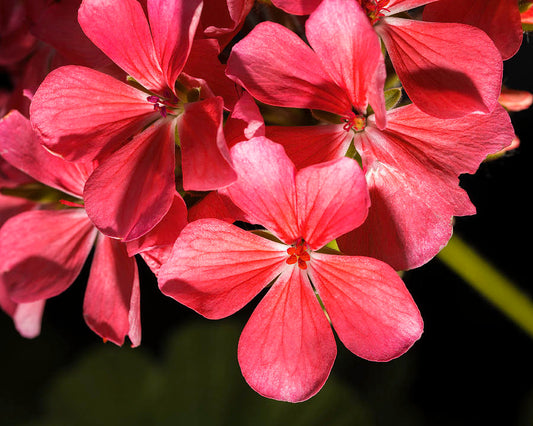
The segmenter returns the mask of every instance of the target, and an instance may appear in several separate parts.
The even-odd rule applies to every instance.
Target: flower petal
[[[313,12],[306,22],[306,34],[311,46],[318,56],[325,69],[339,87],[344,89],[352,104],[359,113],[365,113],[368,105],[370,88],[372,84],[380,83],[381,87],[371,89],[375,93],[381,93],[380,105],[372,105],[375,111],[384,111],[385,102],[383,92],[384,79],[374,79],[379,67],[383,71],[385,67],[379,38],[361,7],[356,1],[334,0],[323,0],[319,7]]]
[[[141,4],[135,0],[83,0],[78,13],[78,21],[87,37],[113,61],[143,86],[153,91],[162,92],[166,87],[166,81],[159,63],[148,23]]]
[[[515,0],[473,0],[466,2],[462,0],[440,0],[424,8],[423,17],[424,21],[441,22],[453,22],[462,23],[474,26],[485,31],[494,42],[501,54],[503,60],[509,59],[517,52],[521,45],[523,36],[519,6]]]
[[[140,296],[138,272],[135,258],[128,257],[124,243],[100,235],[96,247],[89,277],[83,305],[84,318],[87,324],[91,329],[105,340],[109,340],[118,345],[123,345],[126,334],[129,336],[133,346],[138,346],[140,342]]]
[[[230,315],[239,310],[253,298],[287,266],[285,260],[288,256],[285,250],[286,246],[263,238],[222,221],[214,219],[202,219],[189,224],[184,229],[175,244],[170,259],[159,269],[158,282],[162,292],[206,317],[212,319],[219,319]]]
[[[372,258],[343,256],[313,253],[309,269],[310,276],[323,302],[334,328],[340,339],[350,351],[365,359],[375,361],[388,361],[405,353],[421,336],[423,329],[423,322],[417,307],[403,282],[392,268],[384,263]]]
[[[438,0],[391,0],[387,3],[385,11],[387,15],[391,15],[396,14],[400,12],[407,11],[436,1]]]
[[[299,15],[308,15],[312,13],[320,4],[322,0],[272,0],[272,3],[277,7],[281,9],[290,14]]]
[[[99,165],[87,181],[84,192],[85,205],[87,213],[97,228],[107,236],[128,241],[138,238],[154,228],[168,211],[174,199],[175,187],[174,169],[175,165],[175,148],[172,122],[158,121],[138,135]]]
[[[219,97],[214,97],[197,102],[186,104],[184,113],[178,121],[178,132],[181,144],[182,156],[183,186],[185,190],[204,191],[212,190],[227,186],[236,180],[237,176],[232,166],[229,151],[223,134],[223,100]]]
[[[227,63],[227,75],[248,90],[253,97],[266,104],[285,107],[306,108],[323,110],[336,113],[341,115],[351,108],[350,100],[343,90],[337,86],[324,69],[317,55],[295,34],[283,26],[270,22],[264,22],[258,24],[246,37],[234,46]]]
[[[174,85],[186,62],[192,45],[192,41],[199,21],[202,8],[202,0],[148,0],[147,5],[150,27],[159,64],[161,66],[166,83],[169,88],[174,88]]]
[[[227,194],[232,200],[248,217],[248,222],[262,225],[288,244],[292,244],[301,236],[298,227],[296,204],[295,167],[285,153],[283,147],[263,137],[257,137],[247,141],[239,143],[232,148],[231,152],[234,166],[239,178],[234,184],[220,191],[224,194]]]
[[[153,104],[148,103],[146,94],[107,75],[91,69],[77,66],[65,66],[51,72],[42,83],[34,96],[30,109],[31,122],[45,146],[69,160],[91,160],[100,155],[114,151],[129,138],[160,116],[153,109]]]
[[[348,149],[354,133],[345,131],[341,125],[332,124],[330,125],[300,126],[266,126],[266,137],[275,142],[281,144],[284,148],[288,156],[294,163],[297,169],[339,158],[345,155]]]
[[[296,176],[296,184],[299,228],[301,235],[313,250],[317,250],[336,238],[358,227],[366,218],[370,204],[368,191],[364,174],[358,163],[354,160],[346,157],[342,157],[338,159],[308,167],[299,171]]]
[[[406,19],[388,17],[375,27],[384,42],[394,67],[409,98],[421,109],[428,114],[442,118],[457,118],[472,112],[490,112],[496,107],[501,87],[503,65],[500,53],[486,34],[477,28],[462,24],[424,22]]]
[[[0,154],[12,165],[40,182],[80,198],[83,191],[83,187],[90,171],[87,167],[66,161],[48,152],[41,144],[32,128],[29,120],[17,111],[13,110],[0,121]]]
[[[381,132],[371,125],[355,139],[355,147],[362,156],[371,198],[371,206],[368,218],[362,226],[338,240],[341,250],[349,254],[370,256],[383,260],[398,270],[410,269],[426,263],[446,244],[452,233],[452,217],[474,214],[475,210],[466,193],[459,185],[459,174],[464,173],[474,173],[481,162],[488,154],[496,152],[511,143],[514,133],[508,115],[502,107],[497,107],[492,114],[473,114],[457,119],[440,119],[426,115],[412,104],[389,112],[388,128]]]
[[[241,335],[238,348],[238,357],[243,376],[251,387],[262,395],[273,399],[294,402],[304,401],[317,393],[323,385],[329,375],[336,356],[336,344],[331,328],[304,272],[299,268],[294,266],[282,273],[252,314]]]
[[[0,230],[0,252],[10,254],[0,259],[0,271],[4,283],[11,298],[16,302],[20,303],[31,302],[50,298],[63,292],[74,282],[91,250],[96,234],[96,230],[86,215],[83,209],[67,209],[56,211],[50,211],[44,210],[24,212],[12,218],[5,223]]]

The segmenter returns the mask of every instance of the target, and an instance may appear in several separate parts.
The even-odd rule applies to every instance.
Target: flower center
[[[385,8],[391,0],[358,0],[365,13],[366,13],[372,25],[376,24],[381,18],[385,16],[383,12],[389,10]]]
[[[348,111],[343,118],[344,123],[343,129],[346,131],[350,131],[352,128],[355,132],[359,132],[365,129],[366,125],[366,120],[365,116],[356,113],[352,111]]]
[[[307,263],[310,259],[310,255],[307,249],[307,245],[303,239],[299,239],[296,244],[288,248],[287,252],[290,256],[286,259],[286,263],[290,265],[298,263],[299,268],[303,270],[307,269]]]
[[[172,92],[168,91],[162,96],[152,95],[147,97],[147,101],[154,104],[154,110],[159,112],[162,117],[166,117],[168,113],[173,114],[178,107],[179,100]]]

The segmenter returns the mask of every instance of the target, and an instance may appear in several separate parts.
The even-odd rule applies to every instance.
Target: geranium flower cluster
[[[211,319],[227,317],[264,293],[243,331],[238,346],[238,360],[245,379],[256,392],[271,398],[295,402],[314,396],[327,379],[336,355],[335,331],[341,342],[356,355],[371,361],[388,361],[406,352],[422,334],[423,320],[398,271],[419,267],[433,258],[452,236],[452,217],[475,214],[475,208],[458,182],[461,173],[474,173],[485,158],[510,146],[515,136],[508,113],[500,104],[503,62],[514,55],[523,40],[518,0],[271,0],[93,0],[29,1],[2,2],[0,62],[13,84],[1,93],[0,152],[0,304],[24,337],[38,336],[46,300],[63,292],[74,282],[90,253],[94,251],[82,312],[88,326],[103,339],[122,346],[127,336],[134,347],[141,343],[140,285],[136,261],[143,259],[156,275],[161,293]]]

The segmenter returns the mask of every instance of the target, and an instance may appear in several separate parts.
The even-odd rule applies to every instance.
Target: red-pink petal
[[[128,139],[161,115],[153,110],[153,105],[147,101],[145,93],[117,80],[110,76],[88,68],[73,66],[65,66],[51,72],[43,82],[35,94],[30,109],[31,122],[46,147],[70,160],[91,160],[97,156],[114,151]]]
[[[141,4],[135,0],[122,0],[118,1],[100,0],[83,0],[78,13],[78,21],[87,37],[107,55],[113,61],[142,85],[150,90],[162,92],[166,87],[166,81],[157,57],[149,26]]]
[[[141,337],[140,318],[140,300],[139,279],[135,258],[129,258],[124,244],[116,240],[100,235],[97,242],[89,277],[83,305],[84,318],[88,326],[101,337],[121,346],[128,334],[133,346],[139,346]]]
[[[236,103],[224,125],[224,132],[226,141],[229,148],[239,142],[250,139],[257,136],[265,136],[265,126],[264,121],[258,106],[248,92],[244,92]]]
[[[456,118],[472,112],[490,112],[496,106],[501,87],[503,65],[500,53],[486,34],[477,28],[462,24],[424,22],[406,19],[388,17],[375,27],[384,42],[394,67],[409,98],[421,109],[428,114],[442,118]]]
[[[228,185],[235,181],[237,177],[232,165],[230,156],[223,132],[223,100],[219,97],[214,97],[197,102],[185,104],[185,111],[178,121],[178,132],[181,144],[183,180],[183,186],[185,190],[206,191],[217,189]]]
[[[380,75],[384,75],[385,66],[379,39],[362,8],[356,1],[334,0],[323,0],[319,7],[313,12],[306,22],[306,34],[311,46],[318,56],[325,69],[338,86],[342,87],[357,111],[365,114],[369,99],[369,93],[372,84],[380,84],[380,87],[372,88],[374,93],[381,93],[381,98],[378,105],[372,105],[374,111],[385,112],[383,90],[384,78],[376,79],[374,77],[380,67]]]
[[[366,218],[370,204],[368,191],[364,174],[358,163],[354,160],[346,157],[342,157],[338,159],[308,167],[299,171],[296,176],[296,183],[298,214],[299,227],[301,235],[313,250],[319,249],[336,238],[358,227]]]
[[[309,15],[318,7],[322,0],[272,0],[272,3],[277,7],[283,10],[288,13],[296,15]]]
[[[337,86],[324,69],[316,53],[295,34],[283,26],[270,22],[264,22],[259,24],[241,41],[234,46],[227,64],[227,75],[247,89],[253,97],[267,104],[285,107],[308,108],[329,111],[339,114],[343,114],[352,107],[349,98],[341,88]]]
[[[421,336],[423,329],[423,321],[416,305],[403,282],[392,268],[384,263],[372,258],[330,255],[313,252],[309,270],[309,275],[323,302],[334,328],[340,339],[349,350],[365,359],[375,361],[388,361],[405,353]]]
[[[173,88],[176,81],[184,66],[190,51],[195,31],[199,21],[202,8],[202,0],[148,0],[147,6],[151,32],[153,39],[156,54],[165,79],[166,83],[169,88]]]
[[[223,1],[213,1],[205,2],[201,19],[201,23],[204,28],[203,32],[206,37],[217,39],[221,47],[225,47],[237,33],[244,23],[246,17],[254,5],[255,0],[227,0]]]
[[[459,185],[459,174],[464,173],[474,173],[481,162],[488,154],[496,152],[511,143],[514,133],[508,115],[502,107],[497,107],[492,114],[473,114],[457,119],[439,119],[426,115],[413,105],[389,111],[388,129],[380,131],[371,125],[354,139],[355,145],[362,157],[371,197],[371,206],[368,218],[362,226],[338,240],[341,250],[350,254],[365,255],[383,260],[398,270],[410,269],[426,263],[446,244],[452,233],[452,217],[474,214],[475,210],[466,193]]]
[[[212,319],[219,319],[230,315],[239,310],[253,298],[287,266],[285,260],[288,256],[285,250],[286,246],[258,236],[225,222],[214,219],[203,219],[191,223],[185,227],[175,244],[171,256],[159,271],[158,282],[162,292],[206,317]]]
[[[426,21],[439,22],[454,22],[468,24],[479,28],[486,32],[493,41],[499,50],[504,61],[510,58],[517,52],[521,45],[523,36],[519,6],[515,0],[471,0],[467,2],[460,0],[441,0],[423,8],[423,19]]]
[[[30,124],[30,120],[14,109],[0,121],[0,154],[12,165],[40,182],[80,198],[83,191],[83,187],[88,176],[89,171],[87,167],[66,161],[48,152],[41,144]]]
[[[437,1],[438,0],[390,0],[387,4],[385,9],[382,11],[387,15],[391,15],[412,9]]]
[[[16,329],[22,337],[29,338],[35,338],[40,334],[41,328],[42,318],[46,301],[44,300],[40,300],[34,302],[18,304],[12,317]]]
[[[328,377],[336,356],[336,343],[329,323],[312,289],[306,274],[300,268],[293,266],[282,273],[252,314],[240,337],[238,351],[238,358],[242,373],[249,385],[261,395],[278,400],[293,402],[304,401],[318,392]]]
[[[189,223],[199,219],[212,218],[221,220],[232,223],[238,220],[242,221],[246,221],[245,215],[231,200],[228,196],[217,191],[212,191],[201,200],[189,208],[188,217]]]
[[[160,121],[151,126],[135,137],[122,148],[110,156],[96,168],[85,184],[84,196],[86,211],[93,222],[105,235],[129,241],[140,237],[156,226],[168,211],[174,199],[175,187],[174,169],[175,165],[174,127],[171,121],[167,122]]]
[[[301,236],[298,228],[295,177],[295,167],[286,154],[282,146],[262,137],[258,137],[235,145],[231,150],[234,167],[239,177],[235,183],[220,192],[228,195],[232,200],[248,217],[249,222],[262,225],[288,244],[294,243]]]
[[[344,156],[348,149],[354,133],[345,131],[342,125],[331,124],[333,125],[299,126],[266,126],[266,137],[277,143],[282,144],[289,158],[294,162],[297,169],[300,169],[315,164],[332,160]]]
[[[92,247],[96,234],[96,230],[82,209],[68,209],[56,211],[39,210],[22,213],[12,218],[5,223],[0,230],[0,252],[10,254],[0,259],[0,272],[5,285],[11,298],[18,303],[29,302],[45,299],[58,295],[68,288],[78,275]]]

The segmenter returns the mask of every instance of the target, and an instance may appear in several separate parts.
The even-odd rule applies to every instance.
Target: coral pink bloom
[[[344,117],[348,121],[353,122],[358,114],[365,114],[369,103],[376,113],[378,124],[385,127],[385,111],[383,89],[386,71],[378,37],[358,4],[341,0],[325,0],[306,22],[306,34],[312,49],[295,34],[281,25],[269,22],[260,23],[241,41],[234,46],[228,61],[227,74],[247,89],[252,96],[264,103],[285,107],[308,108],[332,112]]]
[[[441,0],[425,6],[423,13],[424,21],[441,22],[454,22],[468,24],[480,28],[488,34],[499,50],[503,60],[511,58],[517,52],[521,45],[523,35],[518,1],[514,0],[471,0],[467,2],[460,0]]]
[[[21,304],[42,302],[65,291],[76,278],[94,245],[95,249],[83,306],[85,320],[89,327],[103,338],[121,345],[127,334],[133,346],[139,345],[141,339],[139,279],[135,259],[128,255],[125,244],[100,234],[83,209],[82,193],[85,183],[94,166],[84,163],[72,163],[50,154],[41,146],[28,120],[14,110],[0,122],[0,153],[6,160],[38,181],[59,191],[62,199],[49,207],[44,204],[42,210],[27,211],[12,217],[0,229],[0,253],[10,253],[0,259],[0,282],[12,303]],[[174,239],[185,224],[186,207],[180,198],[181,222],[175,222],[173,234]],[[140,243],[138,251],[144,249]]]
[[[414,268],[427,262],[445,245],[451,236],[453,216],[471,215],[476,212],[466,193],[459,185],[459,175],[463,173],[474,173],[485,157],[511,144],[514,131],[508,115],[501,106],[489,114],[472,114],[456,119],[441,119],[427,115],[412,104],[388,112],[387,127],[381,130],[376,126],[374,116],[368,117],[363,128],[355,132],[347,132],[342,124],[335,124],[301,127],[267,127],[266,136],[283,145],[287,153],[299,168],[344,156],[352,139],[364,167],[371,198],[371,206],[368,217],[364,224],[347,235],[340,237],[339,244],[342,251],[354,255],[365,255],[383,260],[399,271]]]
[[[357,9],[358,14],[366,15],[383,41],[397,74],[408,96],[422,110],[428,114],[443,118],[454,118],[473,112],[489,112],[496,106],[501,84],[503,64],[499,52],[490,39],[483,31],[469,25],[453,23],[425,22],[390,16],[436,1],[429,0],[349,0],[360,5]],[[311,17],[329,0],[277,0],[273,2],[291,13],[310,13],[316,8]],[[337,39],[331,39],[330,43],[337,43]]]
[[[353,159],[343,158],[297,171],[281,146],[263,137],[257,137],[234,146],[231,151],[239,180],[223,190],[244,213],[250,223],[260,224],[273,233],[268,239],[216,219],[201,219],[186,226],[177,240],[168,262],[162,266],[158,278],[160,287],[163,292],[208,318],[216,319],[228,316],[240,309],[273,282],[272,286],[256,308],[241,335],[238,350],[238,358],[244,378],[258,393],[271,398],[294,402],[308,399],[321,388],[328,376],[336,355],[336,343],[328,319],[347,348],[367,360],[387,361],[404,353],[421,335],[423,326],[419,311],[401,279],[388,265],[371,258],[327,254],[318,250],[333,239],[358,226],[365,220],[369,204],[368,194],[362,171]],[[322,309],[315,292],[319,295],[327,313]]]
[[[210,190],[230,184],[236,177],[231,165],[222,130],[223,102],[222,97],[210,97],[190,103],[204,83],[182,73],[187,62],[202,6],[201,0],[188,1],[180,0],[151,0],[147,2],[148,20],[141,4],[135,0],[84,0],[79,11],[79,22],[86,35],[110,58],[136,81],[130,85],[94,70],[77,66],[62,67],[49,74],[34,96],[30,111],[32,123],[47,148],[71,161],[99,159],[99,166],[89,178],[84,190],[87,213],[96,226],[106,235],[128,241],[134,240],[154,228],[169,210],[174,200],[175,136],[177,130],[181,146],[184,188],[188,190]]]

